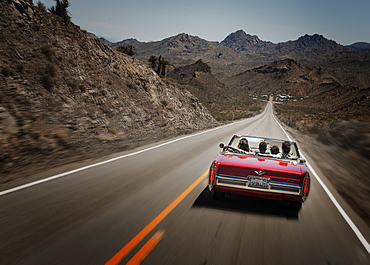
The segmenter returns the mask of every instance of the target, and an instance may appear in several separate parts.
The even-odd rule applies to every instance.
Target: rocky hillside
[[[186,88],[199,98],[203,105],[205,105],[210,111],[213,116],[218,120],[245,118],[254,115],[260,111],[265,103],[261,101],[255,101],[251,98],[250,94],[245,91],[240,90],[236,90],[227,86],[214,77],[210,66],[199,59],[196,63],[189,65],[176,68],[168,74],[168,78],[176,82],[181,86]]]
[[[252,69],[225,80],[225,82],[228,86],[243,90],[250,94],[288,94],[297,97],[313,96],[316,92],[342,85],[337,78],[321,68],[310,68],[302,65],[290,59],[286,59],[281,61],[277,61],[273,63]]]
[[[2,0],[0,4],[0,30],[1,34],[0,53],[0,184],[9,181],[16,172],[27,174],[23,170],[27,167],[30,171],[41,169],[43,165],[65,162],[111,153],[148,142],[209,127],[215,124],[215,120],[210,114],[191,93],[172,84],[163,82],[154,71],[137,59],[125,55],[105,45],[94,35],[81,30],[75,25],[34,6],[31,0]]]
[[[210,66],[202,61],[203,60],[199,60],[193,64],[176,68],[168,74],[168,78],[171,78],[178,81],[182,86],[187,86],[189,90],[201,100],[204,101],[212,101],[219,100],[225,98],[228,94],[226,86],[213,76]],[[233,98],[233,95],[230,96]]]

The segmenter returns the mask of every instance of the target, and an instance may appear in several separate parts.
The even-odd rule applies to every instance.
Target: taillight
[[[307,197],[309,193],[310,189],[310,178],[308,173],[307,172],[303,180],[302,195],[304,201]]]
[[[217,170],[217,165],[215,161],[213,161],[213,163],[211,165],[209,173],[209,181],[210,183],[215,181],[215,177]]]

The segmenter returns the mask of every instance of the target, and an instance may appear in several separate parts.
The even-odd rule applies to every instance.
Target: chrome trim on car
[[[254,172],[259,176],[263,176],[261,175],[265,174],[265,172],[261,170],[256,171],[258,170],[254,170]]]
[[[285,183],[268,180],[268,187],[266,188],[253,187],[249,187],[250,181],[249,177],[259,178],[256,176],[249,176],[244,178],[240,177],[221,175],[215,175],[215,185],[242,189],[249,190],[255,190],[274,193],[280,193],[292,195],[301,195],[302,191],[301,185],[289,183]]]

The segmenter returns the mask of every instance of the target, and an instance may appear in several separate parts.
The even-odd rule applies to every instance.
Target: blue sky
[[[72,21],[83,29],[98,35],[117,41],[130,38],[135,38],[142,42],[157,41],[181,33],[185,33],[211,41],[222,41],[227,35],[240,29],[251,35],[256,35],[262,40],[276,43],[294,40],[306,34],[312,35],[316,33],[344,45],[362,41],[370,43],[370,0],[185,0],[98,0],[70,0],[69,10],[72,15]],[[55,5],[55,0],[39,0],[47,7]],[[33,0],[35,4],[39,1]]]

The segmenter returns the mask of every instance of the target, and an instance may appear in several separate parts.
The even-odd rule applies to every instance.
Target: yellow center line
[[[174,209],[203,179],[209,173],[207,169],[205,172],[171,203],[159,214],[145,227],[133,238],[104,265],[115,265],[119,263],[122,259],[124,257],[146,236]]]
[[[141,264],[141,263],[145,258],[154,248],[159,242],[162,238],[164,234],[165,231],[163,230],[159,230],[154,234],[152,238],[150,238],[148,242],[140,249],[126,265],[136,265]]]

